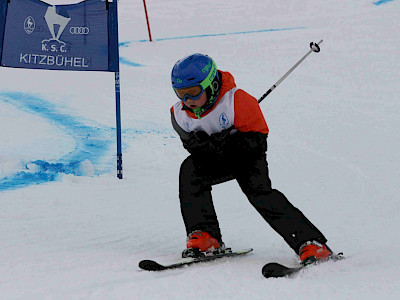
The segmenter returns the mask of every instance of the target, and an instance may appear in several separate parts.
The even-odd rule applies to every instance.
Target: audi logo
[[[70,27],[69,33],[70,32],[71,34],[80,35],[88,35],[90,31],[89,28],[90,27]]]

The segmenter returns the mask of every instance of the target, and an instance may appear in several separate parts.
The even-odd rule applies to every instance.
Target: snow
[[[146,0],[154,42],[149,43],[142,1],[119,0],[124,180],[116,178],[115,111],[113,74],[29,70],[0,68],[0,299],[354,299],[398,299],[400,295],[399,189],[400,133],[400,83],[399,1],[318,1],[312,0],[250,1],[226,0],[214,1]],[[331,248],[345,253],[347,260],[322,265],[292,279],[263,279],[261,269],[265,263],[273,261],[296,266],[297,256],[253,209],[234,181],[213,187],[213,196],[225,243],[235,249],[254,247],[254,252],[244,257],[159,273],[141,271],[137,265],[142,258],[171,263],[178,259],[186,238],[178,201],[178,175],[180,164],[187,154],[170,124],[169,107],[177,101],[170,85],[170,71],[176,60],[195,51],[212,56],[220,69],[232,72],[239,86],[258,98],[267,90],[309,50],[309,43],[324,40],[319,54],[313,53],[260,104],[270,128],[268,158],[273,185],[284,193],[327,237]],[[57,5],[62,1],[46,1]]]

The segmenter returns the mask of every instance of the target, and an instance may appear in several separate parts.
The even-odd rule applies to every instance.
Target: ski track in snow
[[[122,57],[121,56],[119,60],[121,64],[133,67],[139,67],[144,66],[144,65],[134,62]]]
[[[26,112],[39,116],[45,119],[53,125],[60,128],[73,138],[76,144],[75,149],[65,156],[56,161],[33,160],[25,163],[25,170],[21,170],[14,175],[0,179],[0,190],[7,189],[13,189],[27,186],[33,184],[37,184],[57,180],[60,174],[71,174],[79,176],[84,175],[97,175],[106,170],[93,169],[103,154],[108,151],[115,133],[115,129],[99,126],[90,126],[83,124],[84,120],[59,112],[53,104],[38,97],[18,92],[0,92],[0,101],[11,104]]]
[[[161,41],[180,40],[197,38],[218,37],[234,35],[252,34],[257,33],[273,32],[286,31],[298,30],[303,29],[307,29],[304,27],[295,27],[291,28],[276,28],[264,29],[247,31],[231,32],[225,33],[203,34],[199,35],[181,36],[173,37],[161,38],[157,38],[152,41],[158,42]],[[147,39],[143,39],[141,40],[128,41],[119,43],[120,48],[121,47],[126,47],[130,46],[131,43],[136,43],[140,42],[141,43],[150,41]]]
[[[377,6],[378,6],[389,3],[389,2],[393,2],[395,0],[379,0],[381,1],[376,1],[372,3]]]
[[[60,109],[50,102],[39,97],[18,92],[0,92],[0,101],[13,105],[19,109],[28,113],[41,117],[54,126],[59,128],[74,140],[73,150],[68,154],[56,160],[49,161],[40,159],[34,159],[27,161],[21,161],[24,169],[16,171],[14,175],[8,175],[0,179],[0,191],[5,190],[10,190],[48,182],[60,180],[64,174],[71,174],[77,176],[87,176],[100,175],[106,173],[110,173],[114,168],[114,159],[110,159],[106,162],[100,163],[104,157],[108,152],[112,151],[111,146],[115,146],[115,128],[107,128],[100,124],[96,124],[91,126],[84,124],[85,120],[61,112]],[[129,129],[124,129],[122,132],[125,138],[131,138],[149,132],[149,130]],[[126,139],[122,144],[126,148]]]

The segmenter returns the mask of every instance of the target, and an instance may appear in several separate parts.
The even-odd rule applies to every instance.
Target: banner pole
[[[118,71],[116,72],[115,73],[115,86],[116,108],[116,118],[117,140],[117,176],[120,180],[121,179],[123,178],[122,165],[122,149],[121,142],[122,144],[121,129],[121,117],[120,96],[120,72]]]
[[[116,55],[115,78],[115,88],[116,110],[116,123],[117,145],[117,177],[122,180],[123,176],[122,152],[121,116],[120,93],[120,79],[119,56],[119,50],[118,27],[118,13],[117,0],[114,0],[115,10],[115,21],[116,27],[114,32],[116,36],[114,37],[116,42],[115,55]]]

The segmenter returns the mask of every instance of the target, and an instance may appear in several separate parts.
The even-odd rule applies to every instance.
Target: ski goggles
[[[177,96],[180,100],[184,102],[188,99],[196,100],[200,98],[204,91],[204,88],[200,85],[196,86],[194,86],[186,88],[176,89],[174,89],[175,92]]]

